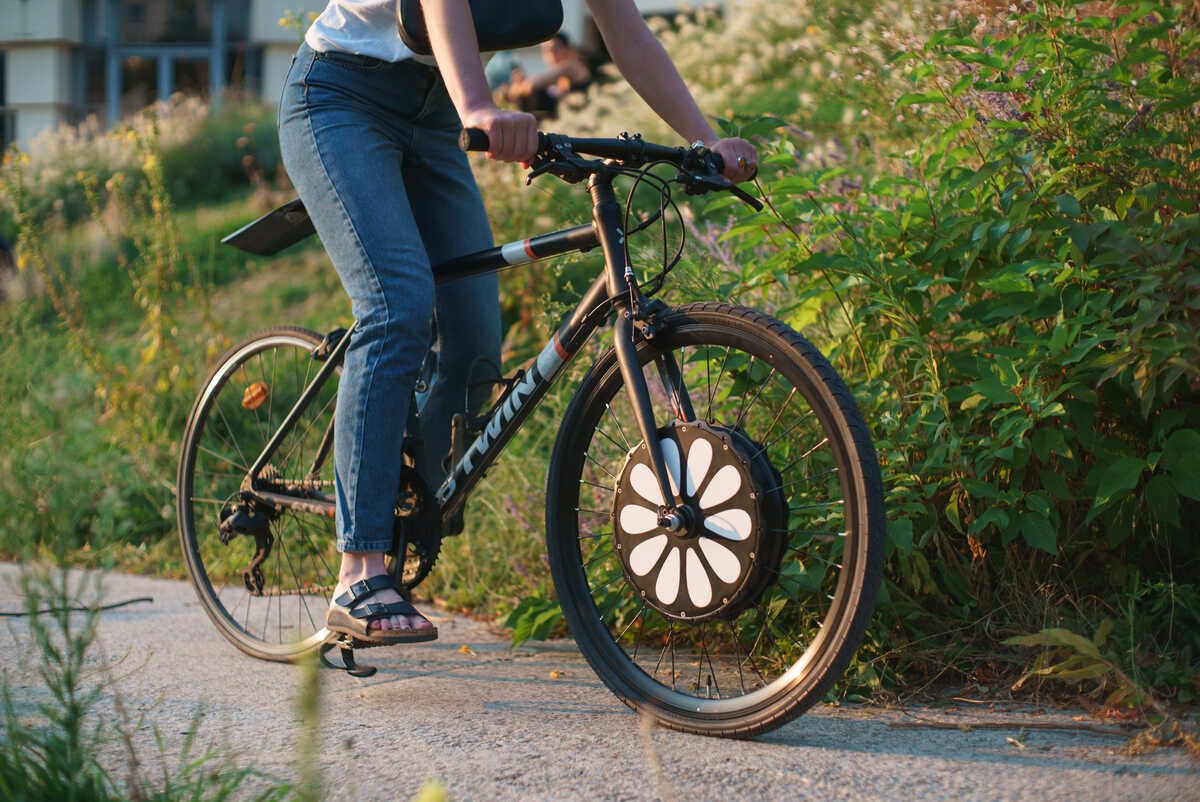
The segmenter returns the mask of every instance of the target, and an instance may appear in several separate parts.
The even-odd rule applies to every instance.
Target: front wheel
[[[657,319],[654,339],[638,342],[637,353],[651,396],[675,502],[684,509],[686,525],[674,532],[657,526],[661,498],[613,350],[605,354],[587,374],[565,415],[553,453],[547,495],[548,552],[556,589],[568,624],[584,656],[607,686],[631,707],[650,713],[669,728],[701,734],[747,737],[781,726],[820,700],[847,665],[864,634],[880,584],[885,538],[881,476],[865,424],[846,386],[815,348],[786,325],[747,308],[705,302],[669,310]]]

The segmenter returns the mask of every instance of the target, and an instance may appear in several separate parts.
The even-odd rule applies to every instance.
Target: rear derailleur
[[[219,536],[223,545],[228,545],[235,536],[240,535],[253,537],[255,541],[255,552],[249,564],[242,572],[242,578],[247,591],[254,596],[262,596],[265,585],[265,576],[261,567],[270,556],[274,542],[274,537],[270,530],[271,514],[256,504],[250,494],[243,492],[241,501],[235,504],[223,506],[220,513]]]

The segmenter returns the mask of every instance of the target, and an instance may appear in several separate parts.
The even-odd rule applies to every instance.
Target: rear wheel
[[[685,527],[673,532],[657,526],[657,508],[663,504],[613,351],[606,352],[585,378],[564,417],[552,459],[547,496],[548,553],[557,591],[568,625],[586,658],[609,688],[632,707],[649,712],[670,728],[704,734],[746,737],[778,727],[818,701],[846,667],[868,624],[880,582],[885,536],[881,478],[866,428],[847,388],[824,358],[791,328],[753,310],[721,304],[695,304],[663,313],[653,340],[639,342],[637,349],[655,409],[673,492],[685,511]]]
[[[308,330],[283,326],[254,334],[228,350],[204,383],[186,426],[177,478],[177,513],[183,553],[198,597],[219,631],[243,652],[262,659],[288,661],[316,648],[325,640],[324,620],[339,566],[332,516],[292,509],[276,510],[247,504],[246,480],[250,467],[323,364],[312,355],[322,336]],[[260,476],[266,488],[327,503],[333,496],[332,420],[336,398],[337,378],[326,380]]]

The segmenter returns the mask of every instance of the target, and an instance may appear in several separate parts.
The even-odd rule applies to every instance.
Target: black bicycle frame
[[[439,284],[571,252],[602,248],[605,269],[592,283],[570,316],[562,323],[531,365],[516,377],[477,436],[435,494],[444,524],[448,524],[463,507],[467,496],[584,343],[607,318],[611,309],[617,311],[615,346],[623,380],[632,398],[639,431],[647,445],[663,499],[672,498],[648,389],[635,353],[633,313],[629,308],[630,290],[621,208],[612,185],[615,174],[603,170],[592,175],[588,186],[593,202],[593,223],[509,243],[454,259],[434,267],[435,282]],[[353,326],[331,348],[320,371],[308,385],[250,470],[250,491],[270,504],[333,516],[333,500],[295,497],[254,487],[255,480],[323,384],[340,363],[350,341]],[[676,364],[658,366],[672,379],[673,407],[690,411]]]

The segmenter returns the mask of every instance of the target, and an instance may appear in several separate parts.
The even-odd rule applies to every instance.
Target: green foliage
[[[22,206],[25,214],[44,220],[52,216],[67,226],[89,218],[97,199],[103,204],[112,186],[112,178],[138,180],[146,142],[153,137],[162,172],[162,183],[176,204],[188,205],[222,199],[241,188],[260,183],[275,175],[281,162],[272,105],[256,103],[229,103],[215,110],[196,99],[178,97],[167,104],[159,104],[107,132],[92,119],[77,128],[67,127],[41,135],[24,155],[12,150],[5,158],[5,167],[23,166],[28,175]],[[16,234],[14,198],[0,192],[0,233]],[[92,183],[91,197],[80,176]]]
[[[896,54],[895,65],[911,65],[912,86],[895,100],[896,112],[919,113],[930,133],[887,158],[856,165],[833,161],[807,170],[796,135],[774,136],[765,161],[773,169],[762,185],[773,206],[760,214],[744,215],[720,238],[753,273],[728,290],[769,298],[776,284],[786,284],[789,298],[777,311],[818,341],[853,384],[876,435],[888,488],[892,557],[889,620],[904,629],[929,612],[966,619],[975,611],[1012,606],[1006,618],[1019,627],[1056,613],[1036,600],[1038,585],[1050,581],[1095,598],[1115,600],[1139,576],[1194,575],[1197,568],[1197,448],[1200,444],[1200,180],[1200,133],[1195,126],[1200,38],[1171,5],[1143,3],[1113,16],[1085,16],[1085,6],[1054,3],[983,36],[958,28],[936,31],[921,49]]]
[[[166,144],[161,155],[165,188],[176,203],[186,205],[217,201],[227,197],[234,191],[275,175],[281,164],[274,110],[269,104],[230,103],[202,117],[188,140]]]
[[[828,353],[872,423],[888,487],[889,567],[880,614],[852,675],[863,688],[945,668],[948,646],[964,674],[981,664],[998,635],[1064,628],[1092,632],[1106,618],[1115,622],[1105,653],[1134,680],[1185,697],[1200,671],[1196,513],[1200,510],[1200,268],[1200,142],[1196,11],[1153,1],[1099,14],[1094,5],[1054,2],[1035,12],[936,25],[924,4],[748,0],[717,15],[684,16],[663,38],[704,108],[759,144],[768,210],[750,215],[731,198],[714,199],[688,219],[688,259],[667,284],[668,302],[730,297],[784,318]],[[269,108],[228,108],[216,114],[163,116],[159,144],[147,150],[145,127],[61,149],[29,165],[21,202],[37,225],[24,233],[43,250],[24,252],[49,298],[1,312],[22,340],[0,343],[4,413],[24,424],[0,435],[1,550],[15,555],[32,536],[162,570],[178,570],[170,521],[170,475],[178,429],[197,378],[228,339],[276,318],[327,328],[348,315],[327,265],[312,252],[254,264],[210,242],[254,214],[248,204],[230,204],[235,219],[179,224],[178,204],[219,197],[230,186],[270,172],[276,160]],[[426,589],[454,605],[507,610],[517,639],[556,632],[555,603],[540,559],[541,478],[568,387],[560,387],[471,500],[467,532],[448,542]],[[588,200],[583,189],[541,181],[526,193],[514,167],[482,163],[477,170],[499,240],[584,220]],[[594,254],[557,271],[528,269],[503,278],[509,366],[533,354],[564,300],[578,294]],[[623,83],[596,85],[582,107],[565,110],[556,127],[580,135],[642,130],[650,139],[670,136]],[[78,219],[99,227],[107,214],[121,221],[98,252]],[[633,241],[636,267],[655,258]]]
[[[557,601],[541,595],[533,595],[525,597],[510,613],[503,624],[512,629],[512,646],[517,646],[528,640],[545,640],[551,632],[562,624],[563,620],[561,609]]]
[[[1114,660],[1102,653],[1101,649],[1112,630],[1113,624],[1112,619],[1104,619],[1094,636],[1089,639],[1063,628],[1046,628],[1035,634],[1011,637],[1004,641],[1005,645],[1043,647],[1044,651],[1038,661],[1038,665],[1026,673],[1013,687],[1018,688],[1030,678],[1036,676],[1053,678],[1063,682],[1076,684],[1116,677],[1124,681],[1117,692],[1123,697],[1138,693],[1138,689],[1127,678]]]
[[[8,414],[24,416],[29,424],[55,421],[37,437],[26,437],[35,426],[15,430],[0,459],[10,469],[0,481],[0,498],[10,498],[12,514],[0,527],[0,544],[12,554],[39,545],[30,533],[54,532],[46,544],[61,555],[79,547],[145,542],[147,534],[161,530],[169,516],[169,498],[160,484],[161,466],[173,457],[176,422],[186,411],[192,371],[202,369],[181,355],[213,337],[214,327],[208,312],[205,280],[198,272],[194,257],[181,248],[181,234],[163,167],[164,152],[152,122],[143,132],[125,132],[138,158],[136,172],[115,174],[102,190],[98,175],[80,171],[72,180],[89,207],[94,228],[112,253],[111,272],[97,281],[101,288],[85,301],[80,286],[90,289],[53,246],[52,228],[61,218],[47,218],[37,199],[35,176],[22,158],[12,161],[0,175],[0,192],[9,203],[19,232],[18,263],[35,275],[66,338],[55,337],[45,330],[44,309],[15,307],[8,314],[18,338],[2,346],[13,357],[4,386]],[[113,348],[94,319],[99,309],[116,301],[125,316],[132,307],[138,314],[119,348]],[[95,404],[100,416],[79,413]],[[66,353],[54,349],[66,339]],[[185,313],[191,324],[180,331]]]

